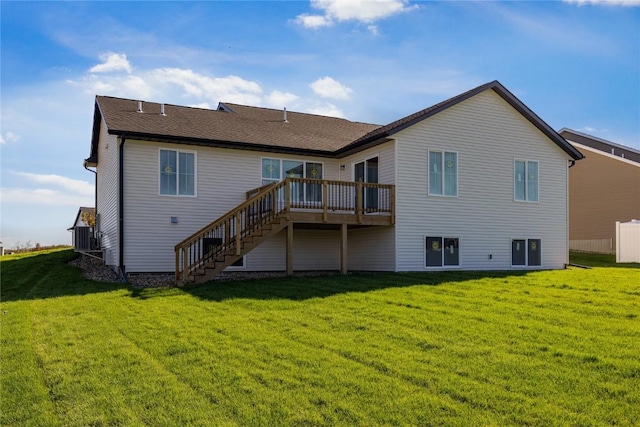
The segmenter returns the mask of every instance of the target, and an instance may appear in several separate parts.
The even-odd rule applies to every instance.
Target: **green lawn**
[[[613,267],[610,261],[594,259],[597,268],[534,272],[474,272],[359,275],[277,279],[220,283],[190,288],[136,290],[125,285],[98,283],[84,280],[78,270],[65,264],[74,255],[69,250],[5,257],[2,261],[0,426],[152,426],[427,425],[468,426],[487,425],[640,426],[640,270],[637,264]],[[589,264],[589,257],[581,256],[579,264]]]

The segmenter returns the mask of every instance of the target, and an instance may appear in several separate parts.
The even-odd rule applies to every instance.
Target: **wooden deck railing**
[[[175,246],[175,273],[177,282],[184,282],[196,271],[203,268],[225,254],[243,255],[242,250],[243,239],[253,236],[256,231],[273,222],[276,218],[289,219],[289,213],[297,211],[310,212],[322,212],[325,222],[328,214],[357,215],[358,219],[368,214],[386,215],[391,216],[391,224],[395,213],[395,185],[298,178],[288,178],[278,183],[272,183],[246,192],[246,200],[213,222],[192,235]]]

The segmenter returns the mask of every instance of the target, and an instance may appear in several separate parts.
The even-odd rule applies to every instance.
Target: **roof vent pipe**
[[[286,124],[288,122],[287,117],[287,112],[286,107],[284,107],[283,112],[283,120]]]
[[[165,105],[163,102],[160,106],[160,115],[162,116],[166,116],[165,111]]]
[[[138,101],[138,105],[137,110],[138,113],[142,113],[143,111],[143,106],[142,108],[143,104],[142,101]]]

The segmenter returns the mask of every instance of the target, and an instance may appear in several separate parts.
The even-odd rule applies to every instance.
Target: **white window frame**
[[[513,201],[521,203],[539,203],[540,199],[540,162],[537,160],[524,159],[520,158],[515,158],[513,164]],[[529,163],[537,163],[537,196],[536,200],[530,200],[529,190],[528,188],[529,180],[528,176],[529,172]],[[516,182],[517,184],[516,167],[516,162],[524,162],[525,166],[524,181],[524,186],[525,194],[524,199],[518,199],[517,197]]]
[[[373,154],[368,155],[365,157],[361,157],[355,160],[352,160],[350,170],[351,168],[350,174],[350,178],[352,182],[355,182],[355,165],[359,164],[360,163],[365,163],[365,165],[367,161],[371,159],[378,158],[378,164],[379,166],[380,164],[380,157],[379,153],[375,153]],[[380,179],[380,169],[378,165],[378,180],[379,181]]]
[[[460,160],[459,153],[456,151],[430,149],[427,153],[427,188],[429,196],[455,198],[459,197],[459,180]],[[456,155],[456,173],[455,177],[456,193],[452,195],[445,194],[445,173],[444,169],[445,156],[447,153]],[[441,153],[441,163],[440,165],[441,169],[439,173],[441,178],[441,193],[431,193],[431,170],[430,157],[431,153]]]
[[[184,197],[193,198],[197,197],[197,151],[187,150],[181,150],[170,148],[164,148],[160,147],[158,150],[158,166],[156,170],[158,182],[158,196],[175,197]],[[161,184],[161,151],[172,151],[176,153],[177,165],[178,171],[176,171],[176,194],[170,194],[162,193]],[[179,194],[179,157],[180,153],[189,154],[193,154],[194,158],[194,189],[193,194]]]
[[[423,269],[432,271],[434,270],[457,269],[461,268],[462,262],[462,240],[459,236],[455,235],[448,235],[442,234],[435,233],[431,234],[426,234],[422,236],[423,258]],[[427,251],[426,240],[428,237],[435,238],[440,238],[443,244],[442,265],[438,266],[427,266]],[[444,239],[458,239],[458,265],[444,265]]]
[[[509,241],[509,249],[510,263],[512,268],[517,269],[524,269],[522,268],[531,269],[538,269],[542,268],[543,263],[541,249],[540,247],[540,265],[530,265],[529,254],[529,240],[535,240],[539,241],[541,247],[543,238],[537,237],[512,237]],[[525,258],[525,264],[513,264],[513,252],[512,245],[515,240],[521,240],[525,242],[525,252],[524,250]]]
[[[322,169],[322,178],[317,179],[322,180],[326,179],[324,176],[326,171],[324,162],[320,161],[312,160],[271,157],[260,157],[260,185],[268,185],[262,182],[266,179],[262,176],[262,168],[263,160],[279,161],[280,178],[278,180],[274,179],[267,179],[271,182],[280,182],[286,179],[283,164],[285,161],[302,163],[303,168],[302,179],[312,179],[310,178],[306,178],[307,167],[307,163],[313,163],[320,164]],[[311,204],[321,204],[321,201],[307,200],[308,194],[308,188],[305,184],[303,187],[303,203],[308,205]],[[281,193],[282,197],[285,194]]]
[[[323,178],[318,179],[324,179],[325,171],[326,171],[324,162],[320,161],[312,160],[306,160],[286,158],[270,157],[260,157],[260,181],[261,185],[267,185],[261,183],[264,179],[262,175],[262,162],[266,159],[271,160],[275,160],[279,161],[280,167],[280,178],[276,181],[279,182],[283,180],[287,177],[283,177],[284,173],[283,166],[283,162],[287,161],[296,162],[301,162],[303,165],[303,179],[305,178],[306,172],[306,163],[316,163],[322,165]],[[275,181],[275,179],[270,179],[271,181]]]

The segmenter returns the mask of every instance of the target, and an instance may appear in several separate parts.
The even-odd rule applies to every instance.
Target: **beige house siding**
[[[577,143],[573,143],[586,157],[578,162],[570,169],[569,199],[570,207],[570,223],[569,233],[571,241],[611,239],[613,248],[616,248],[616,221],[627,222],[633,219],[640,219],[640,164]]]
[[[425,237],[458,237],[460,242],[460,269],[511,269],[511,240],[515,238],[542,239],[542,268],[562,268],[568,261],[567,234],[567,202],[568,156],[519,113],[494,92],[487,90],[396,134],[397,150],[397,269],[398,271],[425,270]],[[458,153],[458,197],[428,195],[428,150],[454,151]],[[514,200],[514,163],[516,159],[539,161],[539,202],[518,202]]]
[[[119,239],[120,233],[118,221],[119,202],[118,197],[118,174],[119,168],[118,163],[119,141],[116,136],[107,134],[105,120],[101,120],[98,149],[97,180],[97,198],[96,215],[100,217],[97,222],[98,230],[102,246],[104,250],[104,262],[115,269],[119,263]]]
[[[348,230],[347,266],[349,270],[364,271],[396,271],[396,227],[374,227],[372,228],[352,228]],[[340,171],[340,179],[344,181],[353,181],[354,177],[353,172],[355,164],[374,157],[379,157],[379,184],[396,184],[396,159],[395,154],[396,144],[393,140],[341,159],[340,163],[346,167]]]
[[[315,270],[320,271],[324,270],[335,271],[339,270],[339,249],[340,245],[339,230],[314,230],[298,229],[294,228],[293,255],[293,271],[308,271]],[[247,255],[245,271],[286,271],[286,229],[264,243]]]
[[[319,162],[324,164],[324,178],[329,179],[339,179],[339,160],[313,157],[285,156],[271,153],[127,140],[124,155],[125,168],[124,235],[125,239],[124,262],[127,272],[174,271],[174,245],[235,207],[245,199],[245,191],[261,186],[261,161],[262,157]],[[196,197],[160,195],[158,186],[159,174],[159,149],[183,150],[196,153]],[[312,254],[310,258],[301,255],[294,258],[294,265],[302,269],[323,269],[328,266],[338,270],[337,260],[333,266],[333,252],[338,246],[338,234],[317,234],[296,231],[294,242],[296,252]],[[285,245],[282,237],[276,236],[246,256],[246,270],[284,270]],[[170,217],[178,217],[178,224],[172,224]],[[319,256],[323,259],[315,263],[310,262]]]

